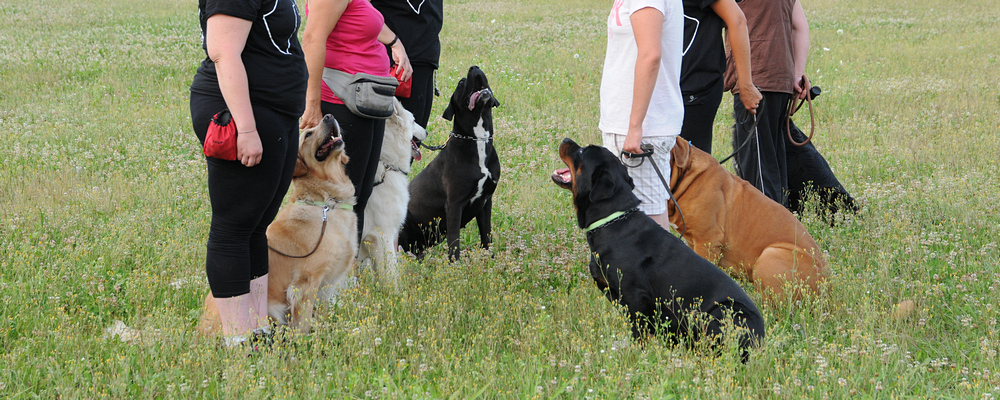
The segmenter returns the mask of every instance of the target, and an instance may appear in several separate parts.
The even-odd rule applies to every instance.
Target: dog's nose
[[[330,123],[333,119],[334,121],[334,116],[331,114],[325,114],[323,118],[323,123]]]

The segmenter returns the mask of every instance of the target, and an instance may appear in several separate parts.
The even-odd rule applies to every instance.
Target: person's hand
[[[245,167],[251,167],[259,163],[262,157],[262,144],[258,133],[256,129],[251,131],[238,133],[237,138],[237,157]]]
[[[310,102],[306,102],[306,106],[302,116],[301,115],[299,129],[308,129],[317,126],[322,118],[322,113],[319,104]]]
[[[804,75],[800,76],[802,77],[795,83],[794,91],[795,89],[795,99],[803,99],[807,97],[811,87],[811,83],[808,78]]]
[[[641,129],[636,130],[630,129],[622,146],[622,151],[625,152],[635,154],[640,154],[644,152],[640,147],[641,145],[642,133]]]
[[[740,99],[745,109],[752,114],[756,114],[762,95],[757,87],[750,83],[746,84],[741,84],[739,95],[740,95]]]
[[[405,49],[401,41],[398,40],[390,47],[393,61],[396,65],[397,70],[401,70],[403,74],[397,77],[402,81],[409,80],[413,72],[413,69],[411,65]]]

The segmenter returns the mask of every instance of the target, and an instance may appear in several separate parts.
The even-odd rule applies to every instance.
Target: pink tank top
[[[326,47],[325,67],[332,68],[352,74],[361,72],[379,76],[391,76],[389,69],[389,58],[384,44],[378,42],[377,38],[384,24],[384,17],[366,0],[353,0],[347,6],[327,40]],[[340,104],[344,103],[334,95],[327,85],[323,82],[321,97],[322,101]],[[308,18],[308,6],[306,12]]]

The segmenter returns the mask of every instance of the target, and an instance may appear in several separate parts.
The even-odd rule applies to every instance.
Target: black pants
[[[680,136],[689,141],[693,146],[711,154],[712,150],[714,120],[723,96],[723,82],[721,78],[712,89],[699,96],[694,97],[694,101],[689,101],[690,97],[685,97],[684,119]]]
[[[762,92],[765,107],[758,109],[756,116],[758,123],[755,136],[736,154],[735,161],[736,172],[742,178],[746,180],[768,197],[782,205],[787,207],[787,191],[788,185],[785,142],[787,111],[790,94],[774,92]],[[753,126],[754,117],[745,110],[739,95],[734,95],[734,114],[735,124],[733,145],[736,149],[752,132],[746,131]]]
[[[434,73],[436,68],[429,64],[414,64],[413,67],[411,94],[409,98],[398,98],[404,107],[414,115],[416,123],[422,127],[426,128],[431,110],[435,91]]]
[[[355,194],[357,203],[354,209],[357,215],[359,244],[364,221],[364,211],[368,200],[372,192],[374,180],[380,156],[384,134],[385,120],[363,118],[354,114],[344,105],[325,102],[321,102],[321,109],[324,114],[332,114],[336,119],[342,131],[345,147],[345,151],[349,158],[346,171],[355,187]]]
[[[213,296],[222,298],[238,296],[249,292],[251,280],[267,274],[268,270],[267,226],[273,221],[291,182],[298,151],[298,116],[279,112],[263,106],[253,105],[253,112],[263,149],[260,163],[252,167],[246,167],[239,161],[229,161],[206,157],[209,195],[212,209],[212,215],[206,254],[206,271]],[[194,132],[203,144],[209,123],[214,114],[227,108],[223,98],[191,93],[190,107]]]

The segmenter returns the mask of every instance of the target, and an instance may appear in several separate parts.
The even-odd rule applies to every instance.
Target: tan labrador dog
[[[787,298],[784,283],[801,284],[810,292],[816,292],[818,285],[828,274],[827,264],[817,244],[797,218],[782,206],[764,195],[747,182],[726,170],[709,154],[692,146],[686,140],[678,140],[671,152],[671,173],[670,184],[681,212],[671,202],[668,208],[671,223],[681,230],[688,245],[700,255],[736,276],[752,281],[770,300]],[[801,292],[791,294],[791,299],[799,298]]]
[[[343,167],[348,161],[339,127],[332,115],[326,115],[316,127],[303,131],[300,136],[299,154],[292,181],[291,202],[283,206],[267,230],[269,248],[268,299],[268,315],[279,324],[286,324],[302,332],[309,332],[315,303],[332,299],[347,277],[352,276],[352,266],[357,250],[357,217],[353,210],[355,202],[354,188]],[[199,329],[202,333],[221,332],[221,320],[210,293],[205,299],[205,309]]]

